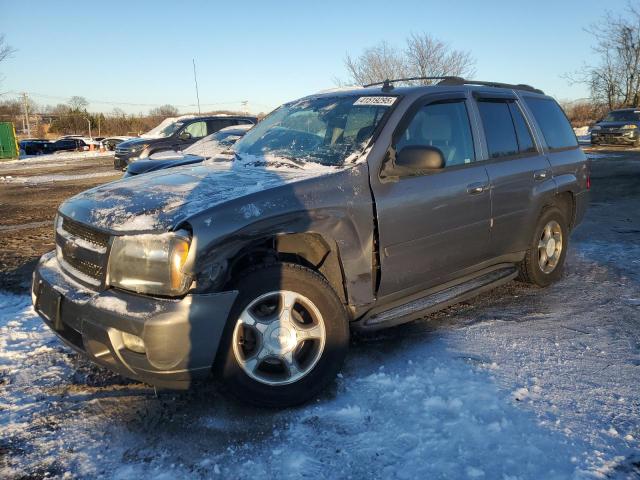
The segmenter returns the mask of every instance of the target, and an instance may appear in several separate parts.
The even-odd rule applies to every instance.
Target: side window
[[[396,143],[395,147],[397,152],[408,146],[433,146],[438,148],[443,152],[446,167],[470,163],[474,160],[475,156],[469,118],[465,103],[461,101],[436,103],[426,105],[419,110]]]
[[[208,134],[214,133],[226,127],[231,126],[236,124],[233,120],[225,120],[215,119],[207,121],[208,127]]]
[[[537,123],[541,130],[549,149],[569,148],[577,146],[577,140],[566,116],[559,106],[554,100],[543,98],[525,97],[525,102],[533,114]]]
[[[207,135],[206,121],[198,121],[189,124],[185,127],[183,131],[190,133],[192,138],[201,138]]]
[[[536,152],[536,150],[531,133],[527,125],[521,110],[515,102],[510,102],[509,107],[510,111],[516,131],[519,148],[519,153],[527,153]]]
[[[490,158],[497,158],[517,155],[519,151],[517,138],[508,103],[503,101],[480,100],[478,103],[480,114],[482,120]]]

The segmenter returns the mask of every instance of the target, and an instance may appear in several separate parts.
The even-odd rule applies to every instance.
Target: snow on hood
[[[131,177],[94,188],[73,197],[61,205],[60,212],[80,222],[113,232],[146,232],[166,230],[195,214],[222,203],[260,191],[309,178],[336,172],[338,168],[309,164],[301,168],[269,158],[258,164],[253,157],[251,161],[211,162],[193,167],[187,166]]]

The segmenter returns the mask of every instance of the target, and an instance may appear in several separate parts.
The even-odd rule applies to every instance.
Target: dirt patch
[[[54,248],[53,220],[59,205],[71,196],[98,185],[121,178],[122,173],[114,170],[112,157],[86,159],[70,162],[56,162],[49,166],[41,164],[29,165],[27,160],[20,164],[2,165],[0,174],[5,180],[1,182],[0,195],[0,289],[23,293],[29,287],[31,274],[37,260],[41,255]],[[57,180],[47,181],[47,175],[61,175],[98,174],[103,176],[89,177],[64,181]],[[25,177],[41,176],[41,180],[34,184],[20,183]]]

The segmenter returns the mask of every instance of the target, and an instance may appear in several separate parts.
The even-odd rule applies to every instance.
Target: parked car
[[[464,80],[445,77],[439,85],[395,88],[392,83],[307,97],[282,105],[236,142],[234,162],[207,162],[193,168],[164,170],[108,183],[73,197],[60,205],[55,224],[56,250],[41,257],[33,277],[33,307],[62,340],[97,363],[129,377],[165,387],[184,388],[213,372],[232,395],[251,403],[280,407],[308,401],[330,382],[340,370],[352,329],[373,330],[401,324],[516,278],[544,287],[561,278],[570,232],[582,219],[588,202],[589,164],[559,104],[533,87]]]
[[[132,139],[137,137],[127,136],[116,136],[104,138],[101,142],[107,150],[111,151],[115,150],[116,146],[124,142]]]
[[[254,125],[257,121],[256,117],[244,116],[216,115],[212,116],[186,116],[180,117],[168,123],[161,129],[149,134],[122,143],[117,146],[113,167],[117,170],[124,170],[130,162],[146,158],[155,153],[168,150],[177,151],[183,150],[200,139],[225,127],[246,124]]]
[[[199,164],[205,160],[222,154],[230,149],[253,125],[236,125],[238,126],[227,127],[200,140],[190,146],[180,153],[172,151],[162,152],[151,155],[149,159],[139,160],[129,164],[125,172],[125,177],[133,176],[154,171],[178,166]],[[228,160],[233,159],[228,154]]]
[[[44,153],[68,152],[69,151],[85,151],[89,149],[89,147],[82,138],[70,137],[72,138],[61,138],[55,141],[56,142],[51,142],[45,145]]]
[[[100,143],[100,142],[93,138],[78,134],[74,134],[70,135],[65,135],[60,137],[59,139],[75,139],[82,140],[87,147],[91,145],[95,147],[99,147]]]
[[[51,143],[49,140],[43,139],[25,139],[19,142],[19,147],[22,152],[26,155],[40,155],[46,152],[47,145]]]
[[[640,146],[640,108],[627,108],[611,111],[602,119],[597,122],[591,129],[591,143],[595,145],[602,144],[616,144]]]

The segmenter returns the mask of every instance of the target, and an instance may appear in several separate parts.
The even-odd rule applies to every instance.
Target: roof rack
[[[382,91],[388,91],[394,88],[392,83],[417,80],[439,80],[438,85],[446,86],[461,85],[478,85],[499,88],[505,88],[532,92],[540,94],[544,94],[544,92],[529,85],[523,84],[512,84],[497,82],[473,80],[465,79],[461,77],[453,76],[427,76],[423,77],[413,77],[394,79],[388,79],[382,82],[377,82],[365,85],[364,86],[365,88],[373,86],[382,85]]]
[[[527,91],[540,94],[544,94],[544,92],[529,85],[523,84],[512,84],[497,82],[473,80],[470,80],[457,77],[450,77],[439,82],[439,85],[478,85],[499,88],[506,88]]]
[[[452,76],[419,76],[415,77],[410,77],[394,79],[387,79],[381,82],[376,82],[364,85],[363,87],[366,88],[374,86],[382,85],[382,91],[390,90],[394,88],[392,83],[408,81],[423,80],[439,80],[444,81],[448,80],[455,81],[460,81],[465,80],[460,77]]]

